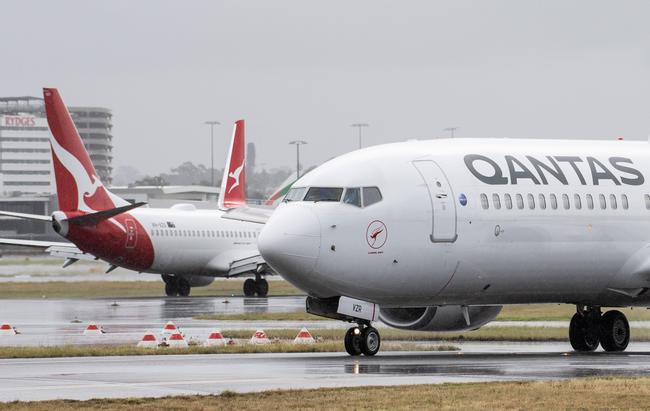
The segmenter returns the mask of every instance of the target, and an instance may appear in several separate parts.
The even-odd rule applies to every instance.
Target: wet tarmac
[[[204,340],[214,328],[225,330],[246,329],[299,328],[327,328],[346,327],[346,323],[335,321],[220,321],[197,320],[192,317],[204,314],[260,312],[282,312],[303,310],[305,305],[305,297],[293,297],[258,298],[226,297],[200,297],[178,298],[153,297],[149,298],[41,300],[0,300],[0,323],[9,323],[19,331],[20,335],[10,336],[0,336],[0,346],[26,346],[71,344],[76,345],[106,343],[136,343],[147,329],[158,333],[167,321],[174,321],[188,339]],[[100,336],[83,336],[83,331],[89,322],[94,322],[103,328],[106,333]]]
[[[465,347],[461,353],[409,353],[383,352],[374,358],[361,357],[353,358],[340,353],[229,355],[204,355],[31,359],[0,360],[0,401],[25,400],[106,398],[111,397],[143,397],[198,394],[213,394],[228,390],[243,392],[282,389],[355,386],[388,385],[520,380],[545,380],[600,376],[648,376],[650,372],[650,344],[635,344],[631,352],[616,354],[597,353],[579,354],[552,350],[557,347],[552,344],[545,348],[551,352],[524,352],[520,350],[509,352],[511,347],[500,347],[499,342]]]

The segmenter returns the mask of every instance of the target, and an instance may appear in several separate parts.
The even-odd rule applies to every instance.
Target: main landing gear
[[[266,297],[268,293],[269,287],[267,280],[261,277],[260,273],[256,273],[255,279],[250,278],[245,280],[243,287],[243,292],[246,297],[251,297],[257,294],[260,297]]]
[[[570,323],[569,334],[571,344],[575,351],[588,352],[596,350],[600,344],[605,351],[611,352],[624,351],[629,343],[630,335],[629,323],[624,314],[619,311],[614,310],[601,314],[600,307],[586,307],[578,306],[577,311],[572,318]]]
[[[369,356],[374,356],[379,351],[381,340],[378,330],[371,326],[366,324],[348,329],[344,338],[344,343],[347,353],[353,356],[358,356],[362,354]]]
[[[167,296],[190,296],[191,287],[188,281],[184,278],[171,275],[163,275],[161,276],[165,284],[165,291]]]

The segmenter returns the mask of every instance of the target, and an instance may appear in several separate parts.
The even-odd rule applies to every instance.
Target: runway
[[[634,344],[629,352],[618,354],[595,353],[579,354],[560,351],[540,352],[526,352],[525,345],[518,347],[499,347],[499,343],[467,345],[461,353],[409,353],[383,352],[375,358],[353,358],[340,353],[319,354],[194,355],[0,360],[0,401],[25,400],[112,398],[119,397],[151,397],[196,394],[213,394],[228,390],[243,392],[277,389],[383,385],[420,384],[509,380],[539,380],[602,376],[650,376],[650,344]],[[553,350],[558,346],[541,344],[542,348]]]

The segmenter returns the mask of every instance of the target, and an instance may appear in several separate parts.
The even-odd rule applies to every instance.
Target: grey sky
[[[3,2],[0,14],[1,57],[0,62],[0,95],[39,95],[42,85],[58,87],[69,105],[102,105],[114,111],[115,166],[130,164],[147,173],[158,173],[187,160],[209,164],[209,130],[202,121],[215,118],[225,124],[215,131],[215,166],[222,167],[233,120],[246,118],[249,140],[257,144],[258,162],[270,167],[294,164],[294,148],[286,143],[299,137],[310,142],[303,149],[304,164],[315,164],[357,147],[356,132],[348,126],[358,121],[371,123],[364,140],[369,144],[441,136],[443,127],[461,126],[457,135],[477,137],[627,138],[644,140],[650,133],[650,2],[641,1],[341,1],[182,1],[13,1]]]

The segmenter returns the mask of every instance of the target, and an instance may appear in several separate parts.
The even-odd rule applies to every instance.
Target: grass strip
[[[164,296],[164,282],[160,281],[93,281],[71,282],[56,281],[46,282],[5,282],[0,285],[0,299],[11,299],[50,298],[54,299],[71,298],[111,298]],[[235,279],[231,280],[219,280],[206,287],[196,287],[191,290],[192,296],[215,296],[220,297],[243,296],[242,287],[244,283],[240,280]],[[269,285],[269,295],[299,295],[305,294],[284,280],[270,280]]]
[[[218,354],[290,353],[339,352],[344,353],[343,341],[327,341],[310,344],[294,344],[289,341],[275,342],[264,345],[255,345],[240,341],[235,345],[229,345],[218,347],[206,347],[199,345],[192,345],[188,348],[171,348],[167,347],[153,348],[139,348],[134,345],[104,345],[78,346],[66,345],[62,346],[10,347],[0,347],[0,359],[21,358],[87,357],[108,356],[157,355]],[[382,348],[392,351],[457,351],[458,347],[448,344],[420,344],[408,342],[386,342]]]
[[[102,399],[82,401],[60,400],[33,402],[13,402],[2,405],[5,410],[14,411],[30,410],[35,411],[56,409],[63,411],[100,409],[106,411],[127,409],[134,410],[180,409],[190,411],[232,409],[243,411],[256,410],[270,411],[292,409],[365,410],[427,410],[431,409],[444,410],[524,409],[529,410],[568,409],[644,409],[650,400],[650,378],[600,378],[552,381],[471,383],[428,385],[414,385],[382,387],[333,388],[302,390],[281,390],[242,394],[226,391],[219,395],[191,396],[180,396],[156,398]]]

